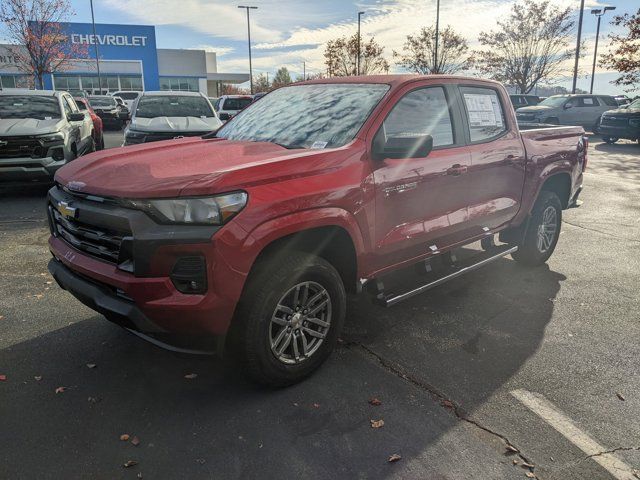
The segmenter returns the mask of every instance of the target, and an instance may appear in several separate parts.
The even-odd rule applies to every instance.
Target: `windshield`
[[[539,103],[539,105],[554,107],[560,106],[564,104],[567,100],[570,97],[564,96],[553,96],[548,98]]]
[[[89,97],[90,104],[94,107],[114,107],[116,106],[116,102],[114,98],[110,97]]]
[[[628,104],[627,109],[640,109],[640,99],[638,99]]]
[[[170,117],[214,117],[215,115],[208,101],[204,97],[171,95],[163,96],[149,95],[151,96],[143,96],[138,102],[136,113],[136,117],[147,118],[152,118],[165,116]]]
[[[225,98],[223,105],[223,110],[241,110],[245,108],[253,102],[253,98]]]
[[[241,140],[273,142],[291,148],[326,148],[342,146],[353,139],[375,106],[389,89],[389,85],[377,84],[316,84],[285,87],[274,91],[239,114],[222,128],[216,136],[233,140]]]
[[[61,118],[61,114],[58,99],[52,96],[47,97],[41,96],[26,96],[10,95],[8,96],[0,96],[0,118],[30,118],[42,120],[56,118]]]

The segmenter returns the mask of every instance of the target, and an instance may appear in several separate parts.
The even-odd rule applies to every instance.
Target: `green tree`
[[[393,56],[399,60],[395,64],[412,72],[423,74],[452,74],[469,69],[473,66],[474,60],[473,56],[469,54],[469,47],[466,39],[454,31],[450,25],[439,32],[438,56],[436,62],[435,53],[435,27],[424,27],[415,35],[408,35],[401,53],[393,51]]]
[[[293,83],[289,72],[286,67],[281,67],[276,73],[273,82],[273,88],[277,88]]]
[[[477,52],[478,66],[481,73],[506,84],[515,86],[520,93],[529,93],[538,82],[547,82],[566,71],[566,61],[574,56],[576,50],[571,47],[575,38],[573,32],[575,24],[570,7],[564,9],[552,6],[550,1],[535,2],[531,0],[522,0],[512,6],[510,14],[505,18],[497,22],[498,29],[481,33],[479,37],[480,44],[487,48]]]
[[[271,84],[266,74],[260,74],[254,78],[254,93],[263,92],[267,92],[271,90]]]

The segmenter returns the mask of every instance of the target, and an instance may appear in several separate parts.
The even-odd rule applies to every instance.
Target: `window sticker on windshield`
[[[471,128],[486,127],[502,127],[503,123],[500,105],[496,96],[484,94],[476,94],[464,93],[465,101],[469,115],[469,120]]]
[[[328,142],[319,141],[315,141],[311,146],[311,149],[324,149],[328,143]]]

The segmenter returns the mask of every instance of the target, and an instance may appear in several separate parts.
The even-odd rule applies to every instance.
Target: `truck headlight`
[[[54,134],[50,134],[38,136],[37,138],[45,143],[60,142],[64,140],[64,135],[61,133],[56,133]]]
[[[248,195],[244,192],[235,192],[218,196],[168,199],[136,200],[126,200],[127,206],[145,211],[162,223],[213,225],[222,225],[231,219],[246,206]]]

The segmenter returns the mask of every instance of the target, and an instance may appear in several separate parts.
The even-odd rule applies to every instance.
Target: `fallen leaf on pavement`
[[[140,472],[137,474],[137,478],[139,479],[142,479],[143,477],[142,472]]]
[[[55,393],[57,394],[65,392],[67,389],[66,387],[60,386],[55,389]]]
[[[90,369],[92,369],[96,367],[96,364],[88,363],[85,365]]]
[[[531,472],[526,472],[525,475],[526,477],[531,478],[535,478],[535,474],[534,474]]]
[[[622,401],[625,401],[626,400],[624,396],[619,392],[616,392],[616,396]]]
[[[374,397],[373,397],[367,402],[371,405],[374,406],[378,406],[382,404],[382,403],[378,398]]]
[[[133,460],[129,460],[123,464],[124,469],[125,468],[129,468],[138,464],[138,462]]]
[[[202,465],[206,463],[206,460],[201,458],[197,458],[199,459],[194,460],[198,463]]]
[[[370,420],[372,429],[373,428],[381,428],[383,425],[384,427],[384,421],[383,419],[377,420],[372,420],[374,419]]]
[[[4,316],[0,315],[0,320],[3,320],[4,318]]]
[[[91,397],[91,396],[87,399],[89,403],[97,403],[101,401],[101,398],[99,397]]]
[[[36,381],[40,381],[42,380],[42,376],[34,376],[34,378]]]
[[[140,443],[140,441],[138,437],[136,436],[135,435],[131,441],[131,444],[135,446],[138,446]]]
[[[313,406],[313,408],[320,408],[320,404],[316,403],[314,403]]]
[[[508,455],[515,453],[519,453],[519,450],[515,447],[509,444],[507,444],[505,448],[506,448],[507,452],[505,453]]]
[[[513,464],[516,465],[518,464],[518,460],[517,459],[513,459]]]
[[[399,461],[402,458],[401,455],[397,454],[393,454],[388,458],[388,462],[391,463]]]
[[[123,435],[119,435],[121,436],[119,437],[121,441],[128,441],[130,437],[130,435],[128,434],[121,434]]]
[[[446,408],[453,409],[454,409],[454,405],[451,401],[447,400],[442,400],[441,403],[442,406]]]
[[[528,468],[533,469],[534,467],[534,465],[529,463],[525,461],[523,461],[521,465],[524,468]]]
[[[36,294],[32,296],[35,298],[38,299],[45,297],[44,296],[43,294]]]
[[[189,379],[195,379],[198,375],[195,373],[190,373],[192,374],[188,374],[184,376],[184,378]]]
[[[0,375],[0,381],[6,381],[7,379],[6,375]]]

